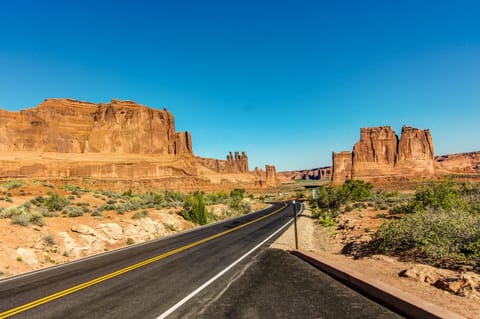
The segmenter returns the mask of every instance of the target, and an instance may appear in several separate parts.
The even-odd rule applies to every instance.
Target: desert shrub
[[[149,216],[149,212],[146,210],[142,210],[144,211],[134,213],[131,218],[134,219],[139,219],[144,218]]]
[[[251,207],[250,203],[247,202],[242,199],[237,197],[238,198],[231,198],[229,202],[229,207],[234,215],[240,215],[248,213],[251,211]]]
[[[8,190],[13,190],[11,189],[19,188],[23,186],[23,182],[22,182],[18,180],[10,180],[3,183],[2,186]]]
[[[339,187],[331,186],[322,186],[317,189],[317,195],[316,199],[311,198],[310,203],[313,208],[318,208],[322,210],[333,210],[338,211],[342,205],[346,203],[346,200],[339,190]]]
[[[32,224],[39,226],[43,226],[44,224],[43,217],[41,213],[34,211],[35,212],[30,212],[30,218],[29,222]]]
[[[462,195],[462,196],[472,212],[476,213],[480,213],[480,183],[464,183],[460,185],[460,191]]]
[[[179,192],[170,191],[166,191],[164,194],[165,206],[168,207],[173,207],[180,206],[184,205],[184,203],[186,199],[186,195]]]
[[[82,192],[89,192],[90,190],[86,188],[83,188],[80,186],[69,183],[67,183],[63,185],[62,189],[63,189],[72,193],[72,195],[74,195],[78,194]]]
[[[50,211],[44,207],[40,206],[42,207],[36,207],[34,210],[36,211],[44,217],[56,217],[58,216],[58,212],[54,211]]]
[[[34,198],[29,201],[34,205],[38,206],[42,206],[44,202],[45,198],[42,196],[38,196]]]
[[[206,195],[206,200],[207,204],[215,204],[222,203],[226,202],[230,195],[223,191],[219,191],[219,192]]]
[[[69,200],[63,196],[57,193],[50,193],[49,197],[47,197],[44,201],[44,206],[50,211],[60,211],[64,209],[68,204],[69,206]]]
[[[373,195],[372,191],[373,187],[371,183],[360,180],[346,180],[344,184],[340,186],[339,190],[340,194],[339,195],[344,198],[345,201],[365,201],[372,197]]]
[[[420,184],[416,191],[412,204],[415,210],[427,209],[440,210],[466,209],[467,203],[463,197],[460,188],[458,184],[451,180],[447,180],[439,182],[430,181]]]
[[[302,199],[306,198],[305,192],[301,190],[297,190],[295,195],[297,199]]]
[[[480,245],[477,245],[480,239],[480,216],[475,215],[470,213],[466,210],[457,209],[453,210],[438,210],[430,208],[417,211],[415,213],[406,215],[402,218],[383,225],[375,234],[376,242],[379,251],[384,253],[404,255],[412,255],[424,258],[436,262],[448,260],[456,262],[462,262],[471,257],[480,257]]]
[[[122,197],[131,197],[135,195],[133,191],[131,190],[133,189],[128,189],[128,190],[123,193],[122,192]]]
[[[312,213],[313,217],[317,219],[318,222],[321,226],[326,227],[334,226],[336,225],[335,218],[339,215],[339,211],[338,210],[330,209],[320,209],[316,208],[318,209],[313,209]]]
[[[26,226],[32,224],[40,226],[44,226],[43,217],[39,212],[33,212],[23,207],[11,207],[2,211],[2,217],[11,219],[12,224],[17,224],[22,226]]]
[[[11,218],[12,216],[19,215],[26,211],[26,209],[21,207],[10,207],[8,208],[3,208],[0,212],[0,217],[3,218]]]
[[[228,205],[234,215],[245,214],[251,211],[251,206],[248,202],[244,201],[244,198],[245,190],[240,188],[239,188],[232,190],[230,193],[230,197],[228,201]]]
[[[246,189],[237,188],[233,190],[230,193],[230,197],[238,197],[243,199],[244,198],[245,190]]]
[[[83,210],[77,207],[69,205],[63,208],[62,213],[63,214],[67,215],[69,217],[78,217],[83,216]]]
[[[93,211],[92,210],[91,216],[97,217],[101,217],[103,216],[102,211],[100,211],[97,209]]]
[[[202,225],[207,223],[207,211],[204,196],[202,192],[196,192],[191,194],[186,197],[182,212],[182,215],[185,219],[193,222]]]
[[[141,198],[144,204],[144,205],[153,207],[161,205],[163,202],[163,196],[160,194],[152,192],[148,192],[148,193],[141,194],[139,197]]]
[[[49,246],[54,246],[56,243],[53,236],[51,235],[46,235],[42,238],[44,243]]]

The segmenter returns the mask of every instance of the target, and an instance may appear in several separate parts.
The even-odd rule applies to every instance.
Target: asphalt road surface
[[[271,208],[244,216],[159,240],[137,245],[67,264],[0,281],[0,318],[199,318],[281,318],[289,302],[292,306],[285,318],[398,318],[393,314],[292,256],[275,250],[271,251],[264,248],[279,235],[293,215],[292,205],[275,204]]]

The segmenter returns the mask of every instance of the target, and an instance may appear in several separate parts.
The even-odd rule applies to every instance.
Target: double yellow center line
[[[282,207],[266,215],[246,223],[197,241],[159,255],[116,271],[94,279],[69,288],[50,295],[0,313],[0,319],[4,319],[36,307],[49,302],[60,298],[81,290],[121,275],[131,271],[150,264],[165,258],[181,252],[197,246],[230,233],[267,218],[281,211],[289,205],[285,204]]]

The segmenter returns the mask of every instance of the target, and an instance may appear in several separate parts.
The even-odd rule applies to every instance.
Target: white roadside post
[[[297,224],[297,217],[296,206],[296,202],[294,199],[292,202],[293,206],[294,220],[294,229],[295,245],[295,249],[298,250],[298,241]]]

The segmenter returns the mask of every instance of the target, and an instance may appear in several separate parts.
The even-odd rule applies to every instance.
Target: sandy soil
[[[310,209],[306,209],[303,215],[298,219],[299,241],[299,249],[312,252],[330,260],[342,263],[348,268],[384,282],[390,285],[414,295],[421,299],[433,303],[471,319],[476,319],[480,318],[480,300],[458,296],[424,283],[407,278],[400,277],[399,273],[403,270],[416,265],[415,264],[402,262],[394,258],[378,255],[357,259],[340,254],[343,247],[342,239],[346,236],[333,228],[325,228],[316,223],[311,217]],[[294,249],[294,231],[292,225],[272,245],[272,247],[287,250]],[[364,232],[363,226],[356,228],[360,230],[355,236],[363,236],[360,232]],[[372,219],[358,217],[358,212],[357,215],[358,219],[363,219],[367,222]]]
[[[152,208],[139,209],[121,214],[114,210],[104,210],[101,216],[92,216],[90,212],[79,217],[68,217],[60,215],[56,217],[44,217],[42,226],[30,224],[25,226],[13,224],[10,218],[0,218],[0,278],[3,278],[75,260],[84,257],[123,247],[129,245],[159,238],[195,227],[193,223],[187,221],[180,215],[182,207],[175,207],[158,209]],[[153,190],[147,185],[132,183],[105,183],[101,181],[92,179],[73,179],[75,183],[92,190],[78,192],[75,197],[63,187],[67,184],[63,179],[45,181],[31,180],[20,180],[23,186],[7,190],[4,185],[0,183],[0,208],[18,207],[38,196],[45,196],[53,190],[62,195],[69,198],[72,206],[79,207],[75,204],[87,203],[91,212],[110,202],[110,198],[99,190],[125,190],[131,188],[141,193]],[[218,219],[233,217],[228,214],[229,208],[225,203],[207,206],[208,211],[216,215]],[[257,211],[269,205],[260,201],[246,198],[252,209]],[[140,218],[132,217],[141,211],[146,211],[147,216]],[[122,203],[122,199],[116,199],[116,203]]]

